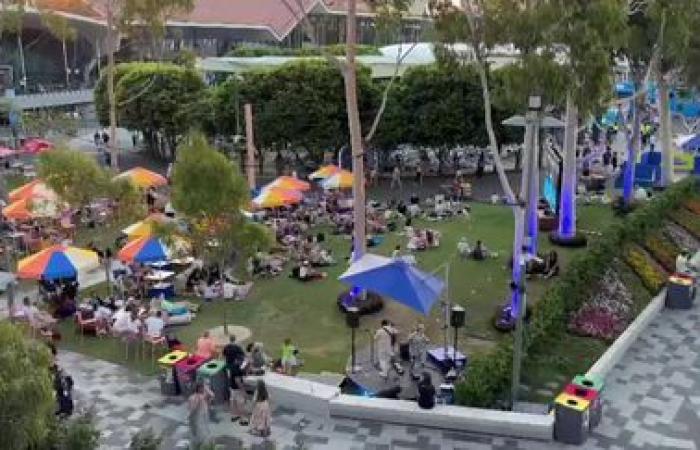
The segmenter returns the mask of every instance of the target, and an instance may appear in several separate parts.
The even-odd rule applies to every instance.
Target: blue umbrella
[[[414,266],[400,259],[394,259],[371,254],[367,254],[353,263],[350,268],[338,279],[344,283],[385,296],[392,298],[402,304],[427,316],[433,305],[438,299],[445,287],[445,283],[438,278],[421,271]]]

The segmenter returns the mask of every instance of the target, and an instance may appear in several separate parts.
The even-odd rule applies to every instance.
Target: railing
[[[20,95],[16,96],[12,99],[15,105],[22,110],[75,105],[92,103],[94,100],[94,94],[92,89],[84,89],[80,90],[76,90]]]

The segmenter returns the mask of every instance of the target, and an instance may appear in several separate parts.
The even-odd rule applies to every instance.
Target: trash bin
[[[196,355],[191,355],[182,359],[175,364],[175,370],[181,393],[186,396],[188,396],[194,392],[194,388],[195,386],[197,369],[203,364],[208,361],[208,358]]]
[[[591,389],[597,392],[597,396],[592,402],[590,406],[590,414],[591,428],[598,426],[602,420],[603,414],[603,402],[604,380],[602,377],[595,375],[576,375],[570,384],[581,387]]]
[[[180,394],[180,387],[175,368],[175,364],[188,356],[188,353],[180,350],[175,350],[158,359],[158,364],[161,369],[159,377],[162,395],[172,396]]]
[[[555,415],[554,436],[557,441],[568,444],[577,445],[583,444],[587,439],[589,432],[589,412],[590,402],[564,393],[562,393],[555,399]]]
[[[201,365],[197,370],[197,379],[208,383],[210,388],[215,395],[214,402],[218,404],[225,403],[228,399],[229,395],[229,391],[228,387],[229,383],[226,368],[226,363],[222,360],[211,360]]]
[[[572,384],[568,384],[564,389],[564,393],[569,395],[589,402],[589,425],[591,430],[596,427],[600,423],[602,416],[602,403],[599,398],[599,392],[593,389]]]
[[[693,278],[682,274],[673,274],[668,279],[665,302],[665,306],[670,309],[689,309],[692,307],[695,294],[694,289],[694,282]]]

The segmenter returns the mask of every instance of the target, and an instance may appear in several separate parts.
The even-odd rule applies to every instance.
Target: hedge
[[[641,280],[643,285],[653,294],[658,293],[664,286],[668,274],[659,266],[651,258],[643,249],[635,245],[630,245],[625,249],[623,259],[638,276]]]
[[[530,322],[526,325],[524,345],[524,356],[548,349],[537,347],[537,343],[565,329],[568,315],[578,309],[589,296],[604,273],[604,268],[609,266],[627,243],[643,241],[645,237],[660,228],[666,215],[670,212],[680,207],[683,201],[697,193],[700,187],[697,178],[688,178],[670,187],[647,204],[628,215],[622,224],[610,227],[599,240],[589,246],[585,252],[576,256],[558,280],[544,293],[542,298],[534,305]],[[476,356],[471,360],[466,373],[466,379],[456,386],[456,399],[458,404],[478,407],[491,407],[506,395],[510,386],[513,354],[513,343],[511,339],[504,339],[489,353]]]

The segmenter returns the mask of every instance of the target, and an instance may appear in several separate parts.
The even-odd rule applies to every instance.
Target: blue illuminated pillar
[[[623,193],[623,197],[625,205],[630,205],[633,198],[636,158],[636,148],[640,141],[640,137],[641,120],[637,106],[634,99],[630,104],[630,106],[634,121],[633,126],[632,135],[630,136],[626,129],[626,125],[623,124],[627,138],[627,159],[624,176]]]
[[[561,178],[562,182],[559,209],[559,218],[558,237],[566,239],[572,239],[576,234],[576,195],[577,177],[576,154],[576,139],[578,123],[578,112],[571,95],[567,95],[566,114],[566,124],[564,140],[563,173]]]

